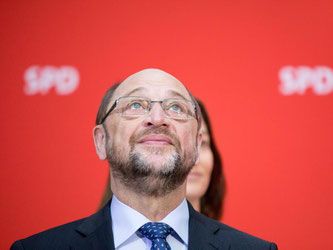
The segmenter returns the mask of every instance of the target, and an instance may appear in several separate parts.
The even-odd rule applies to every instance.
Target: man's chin
[[[135,148],[135,152],[136,151],[139,153],[144,154],[161,155],[169,153],[173,153],[175,150],[173,146],[171,145],[166,145],[160,144],[162,145],[156,144],[158,145],[152,144],[137,144]]]
[[[168,154],[166,155],[158,154],[154,154],[148,157],[142,158],[141,158],[143,163],[147,166],[151,166],[155,171],[159,171],[167,169],[173,169],[175,164],[175,159],[172,155]]]
[[[149,166],[155,171],[167,170],[168,171],[172,170],[175,167],[176,163],[179,159],[179,155],[173,150],[168,149],[164,148],[155,147],[153,148],[148,149],[150,150],[144,149],[139,149],[132,152],[131,151],[132,156],[133,156],[143,164],[141,165]]]

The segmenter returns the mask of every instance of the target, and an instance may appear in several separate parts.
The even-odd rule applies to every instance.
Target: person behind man
[[[93,133],[96,151],[101,160],[108,160],[110,167],[111,188],[114,195],[110,202],[102,209],[92,216],[58,227],[51,229],[14,243],[11,249],[178,249],[277,249],[276,245],[239,231],[221,223],[208,218],[195,211],[185,198],[186,186],[186,177],[197,160],[198,150],[202,136],[199,132],[201,123],[201,114],[195,99],[179,80],[164,71],[156,69],[147,69],[134,74],[123,81],[119,86],[111,87],[104,97],[98,113],[99,124],[94,128]]]

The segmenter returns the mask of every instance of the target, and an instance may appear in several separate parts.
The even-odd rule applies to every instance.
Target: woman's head
[[[198,159],[196,163],[189,174],[187,178],[187,187],[186,196],[192,203],[192,205],[197,206],[200,204],[200,200],[205,194],[208,188],[211,178],[214,162],[214,158],[213,153],[210,146],[210,135],[209,135],[206,123],[203,120],[200,131],[202,134],[202,141],[199,152]],[[196,200],[199,204],[193,204]]]
[[[214,219],[218,219],[222,216],[223,201],[225,190],[225,181],[223,173],[221,156],[217,150],[211,127],[209,118],[206,110],[202,103],[198,101],[203,117],[201,129],[203,136],[202,144],[200,150],[198,160],[196,164],[191,171],[187,180],[187,198],[193,203],[198,202],[200,207],[200,212]]]

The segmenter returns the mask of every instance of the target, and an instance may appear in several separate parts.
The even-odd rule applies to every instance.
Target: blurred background
[[[255,0],[189,1],[163,0],[31,1],[0,1],[1,66],[0,103],[1,116],[0,191],[1,196],[0,221],[0,249],[8,249],[13,241],[61,224],[87,216],[96,211],[104,189],[108,173],[108,163],[99,161],[93,145],[92,131],[96,114],[102,97],[109,86],[135,72],[148,67],[160,68],[180,79],[208,108],[218,146],[223,158],[227,185],[224,213],[221,221],[239,229],[277,243],[280,249],[329,249],[333,220],[332,171],[333,161],[333,2],[328,0],[276,1]]]

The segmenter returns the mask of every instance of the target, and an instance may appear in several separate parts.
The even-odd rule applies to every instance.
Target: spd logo
[[[70,66],[63,66],[59,67],[49,66],[42,66],[44,67],[34,65],[30,67],[25,71],[24,76],[25,83],[24,90],[25,94],[30,95],[35,95],[37,94],[46,95],[53,87],[58,95],[66,95],[70,94],[75,91],[78,87],[79,83],[79,73],[74,67]]]
[[[318,66],[314,68],[303,66],[295,67],[289,66],[285,66],[280,70],[279,75],[281,83],[279,87],[281,94],[286,95],[290,95],[294,94],[303,95],[307,89],[311,89],[315,95],[327,95],[333,92],[333,70],[328,67],[324,66]]]

